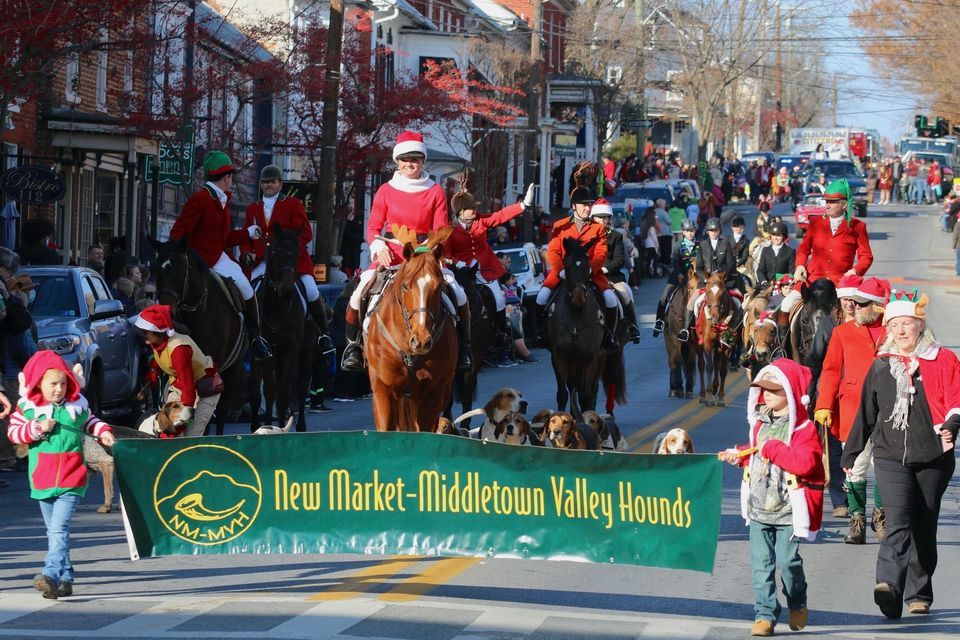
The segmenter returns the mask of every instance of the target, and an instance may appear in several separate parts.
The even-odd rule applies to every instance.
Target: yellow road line
[[[689,401],[682,407],[634,433],[627,439],[631,451],[636,451],[643,446],[651,444],[652,439],[667,427],[680,427],[689,431],[702,424],[723,409],[722,407],[703,407],[701,411],[690,417],[700,404],[698,397]],[[730,401],[736,398],[748,388],[749,384],[745,376],[740,375],[726,391],[725,400]]]
[[[379,563],[366,567],[347,577],[340,584],[332,585],[323,591],[307,598],[310,601],[338,601],[352,598],[359,594],[371,591],[376,586],[421,562],[423,558],[406,556],[395,556]]]
[[[483,558],[450,558],[430,562],[425,570],[414,576],[408,578],[380,596],[380,600],[392,602],[408,602],[416,599],[446,582],[480,562]]]

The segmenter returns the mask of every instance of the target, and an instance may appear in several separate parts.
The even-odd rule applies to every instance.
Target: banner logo
[[[250,461],[236,451],[217,445],[197,445],[179,451],[166,461],[156,478],[153,493],[154,509],[165,527],[178,538],[197,545],[217,545],[235,539],[249,529],[259,514],[262,500],[262,487],[259,475]]]

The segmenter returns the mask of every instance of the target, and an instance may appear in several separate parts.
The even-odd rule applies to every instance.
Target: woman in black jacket
[[[939,346],[926,325],[926,296],[894,296],[886,307],[884,317],[887,336],[864,381],[859,412],[844,447],[841,463],[848,476],[857,457],[872,437],[876,479],[884,504],[886,532],[878,551],[874,600],[887,618],[900,618],[904,601],[912,614],[927,614],[933,601],[932,577],[937,565],[936,537],[941,500],[955,469],[954,445],[960,425],[960,361],[951,350]]]

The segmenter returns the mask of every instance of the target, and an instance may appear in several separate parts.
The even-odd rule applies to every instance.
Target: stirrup
[[[335,353],[336,348],[332,340],[329,335],[323,334],[321,333],[317,339],[317,345],[320,349],[321,357],[324,357],[331,353]]]
[[[472,368],[473,364],[469,349],[463,349],[461,354],[458,354],[457,369],[460,370],[466,370]]]
[[[362,349],[358,341],[348,341],[344,351],[341,363],[341,368],[346,371],[364,371],[364,367],[363,354]]]
[[[653,329],[654,335],[657,336],[661,334],[664,331],[665,327],[664,321],[661,319],[656,319]],[[635,326],[634,324],[630,326]]]
[[[626,339],[634,344],[640,344],[640,331],[636,324],[630,324],[626,326]]]
[[[257,336],[251,343],[251,354],[254,360],[260,361],[268,359],[273,357],[273,354],[267,341],[261,336]]]
[[[677,333],[676,337],[679,342],[687,342],[689,339],[689,329],[682,329]]]

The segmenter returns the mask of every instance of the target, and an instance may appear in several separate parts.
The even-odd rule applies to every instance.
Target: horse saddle
[[[223,292],[227,299],[232,305],[236,313],[242,315],[244,306],[242,296],[233,279],[222,276],[211,269],[211,273]]]

